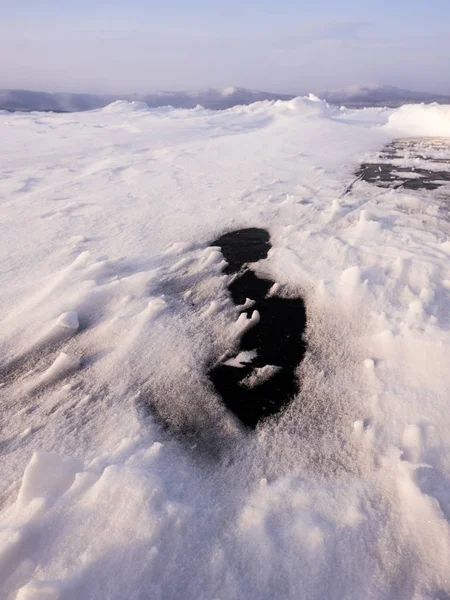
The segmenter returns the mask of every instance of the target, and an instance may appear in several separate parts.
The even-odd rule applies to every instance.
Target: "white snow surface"
[[[0,596],[6,600],[153,599],[441,599],[450,597],[450,366],[450,228],[442,193],[382,189],[358,181],[347,195],[356,167],[393,138],[414,135],[450,135],[450,107],[424,105],[397,109],[340,110],[312,97],[285,102],[263,102],[224,111],[152,109],[138,103],[117,102],[101,110],[75,114],[0,114],[0,197],[1,431]],[[215,395],[205,374],[209,362],[227,355],[243,325],[228,295],[222,254],[207,243],[226,231],[244,227],[268,227],[273,242],[268,258],[254,267],[277,282],[281,294],[302,294],[307,305],[309,351],[299,370],[303,390],[280,420],[265,423],[254,433],[245,433]],[[172,427],[168,431],[141,407],[154,398],[169,416]],[[186,425],[198,434],[197,446],[179,432]]]

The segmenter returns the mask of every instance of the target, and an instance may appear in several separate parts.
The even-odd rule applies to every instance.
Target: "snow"
[[[238,368],[243,368],[247,364],[251,362],[253,358],[257,356],[257,350],[251,350],[249,351],[243,351],[239,352],[236,356],[225,361],[224,360],[224,364]]]
[[[45,384],[53,381],[57,379],[60,379],[69,374],[73,371],[79,368],[80,364],[79,360],[63,352],[62,351],[53,363],[37,380],[37,385]]]
[[[357,167],[397,136],[450,135],[450,108],[424,105],[358,111],[334,107],[313,97],[289,101],[261,102],[224,111],[152,109],[138,103],[117,102],[103,109],[77,114],[0,114],[0,261],[2,478],[0,525],[0,585],[2,598],[23,600],[99,598],[318,598],[444,598],[450,594],[450,457],[449,448],[450,252],[448,202],[443,193],[384,189],[354,179]],[[246,433],[215,396],[205,373],[212,362],[228,355],[238,335],[260,317],[255,310],[250,320],[229,299],[223,257],[207,244],[227,230],[258,226],[270,230],[272,247],[266,260],[255,263],[254,269],[278,283],[270,293],[304,297],[308,316],[308,353],[300,368],[302,391],[279,420],[265,422],[254,434]],[[171,427],[168,431],[144,408],[152,400]],[[241,364],[252,357],[243,352],[233,359]]]
[[[79,328],[79,324],[78,313],[74,311],[69,311],[71,312],[62,313],[58,319],[58,324],[65,328],[73,330],[77,330]]]
[[[233,336],[240,338],[243,334],[260,321],[260,317],[259,313],[256,309],[249,318],[245,313],[241,313],[238,318],[233,329]]]
[[[400,135],[417,136],[450,136],[450,106],[441,106],[437,104],[429,104],[417,106],[407,105],[401,107],[391,115],[388,125]]]
[[[242,381],[242,385],[245,387],[251,388],[255,387],[261,383],[268,380],[275,374],[280,370],[280,367],[272,365],[266,365],[261,368],[255,368],[253,373],[248,376]]]

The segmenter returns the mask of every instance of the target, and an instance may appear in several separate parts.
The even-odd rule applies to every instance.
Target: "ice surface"
[[[6,600],[164,598],[436,599],[449,597],[450,533],[449,370],[450,322],[450,213],[444,190],[383,189],[355,178],[354,172],[396,137],[450,135],[449,106],[423,106],[355,111],[337,108],[315,99],[263,102],[226,111],[155,109],[124,103],[81,114],[0,114],[0,196],[1,432],[0,596]],[[266,258],[255,264],[257,276],[278,282],[277,296],[306,299],[308,351],[299,370],[303,388],[280,419],[265,421],[253,434],[246,433],[217,397],[206,373],[215,361],[226,360],[241,310],[229,299],[227,266],[209,242],[229,231],[247,228],[268,229],[272,247]],[[156,401],[156,414],[142,411],[150,399]],[[410,166],[415,156],[401,158],[397,167]],[[158,412],[172,427],[166,431],[155,416]]]
[[[254,271],[260,261],[268,257],[271,248],[270,235],[266,230],[259,228],[246,228],[227,233],[211,243],[220,247],[227,264],[225,272],[231,275],[227,288],[240,314],[234,329],[234,339],[230,340],[230,354],[237,354],[236,360],[217,361],[208,374],[216,391],[221,397],[226,407],[247,427],[255,428],[262,421],[284,410],[299,393],[298,367],[307,352],[304,338],[306,327],[306,312],[303,298],[283,298],[275,294],[282,288],[271,280],[257,276]],[[254,357],[243,364],[238,358],[243,352],[254,352]]]

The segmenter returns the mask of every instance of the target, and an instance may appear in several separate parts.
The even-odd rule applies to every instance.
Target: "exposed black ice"
[[[251,269],[251,264],[267,257],[271,245],[269,233],[263,229],[250,228],[227,233],[212,242],[211,246],[219,246],[228,264],[226,272],[232,276],[228,289],[236,306],[244,305],[247,299],[253,301],[246,312],[249,318],[255,309],[260,314],[260,320],[244,333],[240,341],[239,350],[209,371],[209,376],[227,408],[235,414],[244,425],[254,429],[259,421],[282,410],[300,390],[296,370],[306,351],[306,343],[302,336],[306,325],[306,310],[302,298],[282,298],[269,293],[274,284],[271,280],[258,277]]]
[[[377,161],[361,164],[356,174],[362,180],[380,187],[393,188],[402,188],[410,190],[436,190],[450,182],[450,161],[448,157],[449,143],[448,138],[405,138],[395,140],[386,146],[380,153]],[[410,164],[404,167],[405,159],[409,160]]]

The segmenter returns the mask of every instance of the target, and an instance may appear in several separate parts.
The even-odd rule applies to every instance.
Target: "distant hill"
[[[0,90],[0,110],[17,111],[41,111],[70,112],[90,110],[102,107],[114,101],[117,97],[86,94],[56,93],[39,92],[24,90]]]
[[[23,90],[0,90],[0,110],[17,111],[40,111],[71,112],[91,110],[103,107],[117,100],[142,101],[152,108],[170,105],[177,108],[193,108],[198,105],[211,109],[224,109],[239,105],[247,105],[257,101],[268,100],[291,100],[294,95],[277,94],[257,91],[240,88],[226,88],[224,89],[210,89],[192,92],[183,92],[159,91],[149,94],[115,95],[101,95],[39,92]]]
[[[237,105],[245,105],[264,100],[291,100],[295,95],[269,93],[241,88],[231,88],[219,89],[212,88],[198,91],[159,91],[147,94],[113,95],[105,95],[37,92],[25,90],[0,90],[0,110],[17,111],[35,111],[76,112],[101,108],[117,100],[136,101],[144,102],[151,108],[171,105],[176,108],[194,108],[197,104],[209,109],[220,110],[230,108]],[[389,86],[367,85],[356,85],[340,89],[322,92],[317,95],[331,104],[344,105],[351,107],[383,106],[396,107],[408,103],[432,102],[450,103],[450,96],[411,91]]]
[[[138,98],[148,104],[148,106],[153,107],[168,105],[181,108],[193,108],[198,105],[211,109],[221,110],[238,105],[248,105],[258,101],[271,100],[290,100],[296,95],[278,94],[258,91],[241,88],[234,88],[216,89],[212,88],[196,92],[157,92],[153,94],[144,95]]]
[[[344,105],[350,107],[385,106],[394,108],[409,103],[430,103],[435,102],[443,104],[450,103],[450,96],[446,96],[432,93],[410,91],[392,86],[382,86],[369,84],[367,85],[356,85],[329,91],[324,91],[318,94],[322,98],[331,104]]]

